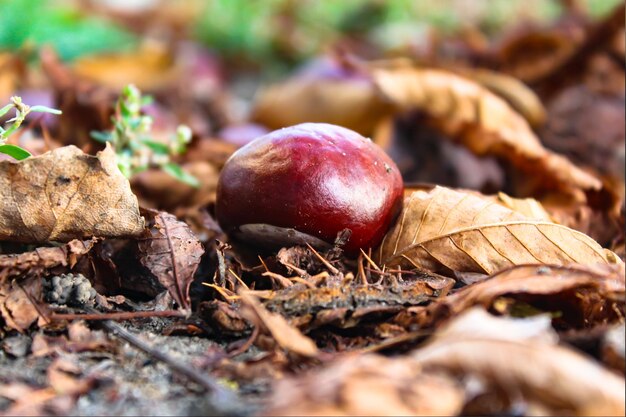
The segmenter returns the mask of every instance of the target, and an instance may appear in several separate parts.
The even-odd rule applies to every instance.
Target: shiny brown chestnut
[[[403,182],[398,168],[386,153],[370,140],[351,130],[335,125],[319,123],[305,123],[274,131],[254,140],[234,153],[225,164],[219,179],[217,191],[216,214],[219,224],[230,236],[247,243],[269,246],[291,245],[309,243],[320,248],[329,245],[343,229],[350,229],[351,235],[343,249],[353,255],[361,248],[365,249],[377,246],[401,210],[403,197]]]

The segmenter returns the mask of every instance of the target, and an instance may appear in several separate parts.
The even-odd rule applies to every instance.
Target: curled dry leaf
[[[0,285],[0,314],[4,321],[6,326],[19,332],[23,332],[31,326],[40,316],[39,312],[33,303],[35,299],[41,298],[41,285],[40,281],[31,277],[32,278],[20,283],[14,282]]]
[[[320,353],[314,341],[302,334],[299,330],[288,323],[286,319],[279,314],[270,312],[252,295],[243,291],[240,295],[243,305],[247,307],[244,311],[244,315],[258,326],[262,326],[267,329],[279,346],[284,349],[302,356],[311,358],[319,356]]]
[[[186,223],[178,220],[174,215],[164,212],[147,211],[146,214],[153,217],[151,226],[138,241],[139,257],[140,262],[157,277],[158,281],[164,286],[181,308],[190,309],[189,288],[204,251],[199,240]]]
[[[463,193],[440,186],[429,192],[417,191],[408,198],[398,221],[385,237],[379,249],[379,259],[384,265],[422,268],[450,273],[452,271],[490,274],[514,265],[536,263],[561,265],[570,263],[591,264],[599,263],[608,264],[621,262],[615,254],[602,248],[590,237],[561,225],[528,217],[497,204],[491,199],[479,197],[474,193]]]
[[[543,125],[546,119],[546,110],[537,95],[526,85],[514,77],[501,73],[485,69],[470,69],[454,70],[467,78],[477,82],[503,98],[519,113],[526,119],[531,126],[536,127]]]
[[[274,416],[309,415],[332,415],[337,416],[360,415],[385,415],[389,416],[410,415],[456,415],[460,413],[463,403],[463,391],[452,379],[442,375],[423,373],[420,366],[410,358],[388,358],[372,354],[341,357],[320,370],[301,376],[280,380],[276,386],[268,407],[262,414]]]
[[[534,178],[541,177],[545,188],[549,186],[565,191],[601,189],[601,182],[596,178],[579,169],[565,158],[550,151],[543,147],[525,119],[509,106],[506,101],[475,82],[443,70],[417,68],[401,63],[395,67],[374,67],[370,70],[374,81],[382,94],[401,111],[416,109],[424,111],[441,131],[460,142],[476,155],[492,155],[502,158]]]
[[[122,237],[139,235],[143,230],[143,219],[139,213],[137,199],[131,191],[129,182],[117,168],[115,152],[109,147],[95,156],[87,155],[74,146],[67,146],[19,162],[0,161],[0,239],[24,242],[66,241],[88,237]]]
[[[38,276],[54,268],[67,266],[71,268],[75,265],[79,258],[89,252],[95,243],[95,239],[88,241],[84,241],[74,240],[60,247],[46,247],[38,248],[33,251],[16,254],[4,254],[0,255],[0,285],[5,283],[10,279],[28,274]]]
[[[589,358],[568,348],[556,345],[545,339],[521,340],[517,337],[510,337],[509,333],[515,333],[519,328],[514,319],[501,319],[496,332],[482,332],[478,336],[471,330],[462,333],[462,328],[474,329],[476,326],[465,326],[462,321],[473,317],[462,315],[449,324],[455,324],[456,331],[448,332],[444,330],[431,343],[415,351],[412,356],[428,371],[447,371],[463,378],[474,376],[487,383],[487,390],[499,390],[504,393],[515,393],[517,398],[508,398],[509,403],[514,401],[519,404],[521,395],[529,408],[526,412],[532,415],[556,414],[561,415],[624,415],[626,398],[624,378],[616,375]],[[490,325],[492,321],[486,321],[483,325]]]
[[[624,313],[623,298],[625,292],[623,265],[599,265],[588,267],[578,265],[564,266],[552,266],[522,265],[501,272],[481,282],[463,288],[454,294],[440,300],[428,307],[430,317],[444,318],[457,315],[476,305],[489,309],[498,309],[497,302],[502,297],[509,297],[522,300],[526,303],[545,307],[545,311],[561,311],[559,322],[567,322],[571,325],[590,327],[594,325],[620,320]]]

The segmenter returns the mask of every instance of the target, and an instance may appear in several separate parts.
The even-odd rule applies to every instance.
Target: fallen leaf
[[[243,305],[248,308],[244,311],[244,315],[258,326],[260,325],[267,329],[279,346],[284,349],[302,356],[311,358],[319,356],[320,353],[313,340],[304,335],[296,328],[289,324],[285,318],[279,314],[269,312],[253,295],[243,292],[240,294]]]
[[[321,369],[302,375],[279,380],[275,386],[268,406],[261,414],[272,416],[310,415],[314,416],[329,415],[339,416],[358,415],[382,415],[389,416],[412,415],[459,415],[463,402],[463,393],[461,388],[450,378],[443,375],[425,374],[412,358],[388,358],[374,354],[342,356]]]
[[[436,272],[470,272],[490,274],[510,266],[528,263],[537,263],[561,265],[571,263],[590,264],[601,263],[608,264],[621,262],[615,254],[599,246],[594,240],[583,234],[558,224],[529,218],[502,206],[489,199],[437,186],[432,192],[419,191],[412,194],[407,200],[397,223],[386,235],[379,249],[379,260],[389,267],[395,266],[424,268]]]
[[[192,306],[189,297],[189,288],[204,251],[199,240],[186,223],[178,220],[174,215],[164,212],[149,211],[145,212],[153,217],[150,227],[138,241],[139,257],[140,262],[157,277],[158,281],[164,286],[182,309],[188,309]]]
[[[56,149],[50,152],[18,162],[0,161],[0,240],[27,242],[67,241],[89,237],[115,237],[134,236],[143,232],[143,220],[139,213],[137,198],[132,194],[128,180],[122,175],[117,166],[115,152],[109,147],[95,156],[86,155],[73,145]]]
[[[180,74],[182,68],[176,64],[170,53],[161,45],[154,43],[149,43],[137,50],[130,52],[110,53],[82,56],[73,63],[73,70],[77,76],[108,87],[115,91],[119,91],[129,83],[135,83],[139,89],[146,91],[154,91],[166,88],[172,85]]]
[[[543,125],[546,119],[546,110],[537,95],[526,85],[514,77],[501,73],[485,69],[457,69],[451,68],[451,70],[467,78],[475,81],[506,100],[514,110],[521,114],[528,122],[531,126],[536,127]]]
[[[447,371],[461,378],[478,377],[487,384],[486,390],[501,392],[509,396],[508,403],[528,403],[528,414],[540,414],[620,416],[625,414],[625,379],[609,371],[588,357],[545,339],[523,338],[513,335],[520,328],[515,319],[492,319],[499,322],[497,331],[474,333],[475,326],[468,326],[468,331],[462,331],[469,319],[475,320],[475,316],[465,314],[452,321],[448,326],[455,326],[457,330],[448,332],[444,329],[425,346],[413,352],[412,356],[427,371]],[[490,325],[490,320],[483,325]]]
[[[82,256],[89,252],[97,240],[93,239],[90,241],[73,240],[63,246],[53,247],[44,247],[38,248],[32,251],[18,254],[4,254],[0,255],[0,285],[6,283],[9,279],[25,275],[40,276],[52,269],[58,267],[67,267],[72,268]]]
[[[273,129],[289,126],[305,122],[322,122],[340,125],[349,128],[367,136],[371,134],[382,116],[390,114],[392,109],[390,105],[379,98],[375,89],[368,79],[357,79],[295,78],[286,82],[266,87],[257,94],[254,105],[252,119]]]
[[[578,265],[564,266],[521,265],[501,272],[482,281],[463,288],[454,294],[438,300],[427,308],[426,316],[439,320],[457,315],[474,306],[481,306],[492,311],[504,308],[514,308],[514,303],[510,306],[499,306],[497,302],[503,302],[507,299],[520,302],[534,310],[560,313],[553,321],[572,327],[587,327],[619,320],[624,309],[623,300],[625,290],[623,265],[600,265],[588,267]],[[499,311],[503,314],[508,312]]]
[[[0,286],[0,314],[8,327],[16,330],[21,333],[28,329],[40,316],[40,313],[33,302],[41,297],[41,282],[37,279],[31,278],[20,283],[14,282]]]
[[[554,187],[564,191],[595,190],[601,188],[601,182],[596,178],[579,169],[565,158],[545,149],[526,121],[501,98],[475,82],[446,71],[413,67],[401,61],[395,67],[390,64],[384,67],[373,66],[370,70],[373,78],[382,95],[397,107],[398,111],[420,110],[426,113],[437,127],[447,135],[459,141],[475,154],[497,156],[507,161],[533,178],[542,178],[542,187]]]

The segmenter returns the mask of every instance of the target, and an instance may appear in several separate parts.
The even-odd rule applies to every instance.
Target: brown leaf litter
[[[109,147],[95,156],[85,154],[73,145],[56,149],[43,155],[17,162],[0,161],[0,239],[18,242],[31,242],[66,241],[91,237],[119,237],[138,236],[143,230],[144,221],[139,212],[137,198],[131,191],[129,182],[117,168],[115,152]]]

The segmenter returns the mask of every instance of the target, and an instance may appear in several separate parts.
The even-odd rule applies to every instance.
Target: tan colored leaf
[[[240,294],[243,305],[247,307],[244,313],[248,319],[254,322],[257,326],[261,325],[268,330],[278,345],[284,349],[298,354],[305,357],[317,357],[320,353],[314,341],[304,335],[296,328],[289,324],[285,318],[279,314],[270,312],[251,294],[244,292]]]
[[[131,191],[129,183],[117,168],[115,152],[109,147],[95,156],[87,155],[74,146],[67,146],[19,162],[5,161],[0,162],[0,240],[27,242],[67,241],[94,236],[101,237],[120,237],[139,235],[143,230],[143,220],[139,213],[137,199]]]
[[[492,199],[479,197],[475,194],[464,193],[441,187],[437,187],[430,192],[417,191],[408,198],[398,221],[385,237],[379,249],[379,260],[388,266],[414,267],[446,272],[454,271],[491,274],[510,266],[531,263],[562,265],[572,263],[588,264],[621,262],[613,253],[602,248],[594,240],[583,234],[558,224],[529,218],[495,203]]]
[[[188,310],[191,306],[189,295],[189,288],[204,251],[199,240],[186,223],[178,220],[174,215],[164,212],[155,212],[149,211],[148,215],[154,215],[153,225],[146,231],[145,236],[139,239],[138,246],[140,254],[139,261],[156,276],[159,281],[168,291],[181,308]]]
[[[527,198],[521,199],[512,197],[504,193],[500,192],[497,195],[497,202],[502,205],[529,218],[551,222],[555,222],[540,202],[532,198]]]
[[[462,378],[476,377],[487,385],[486,390],[511,396],[507,403],[526,401],[529,415],[610,415],[623,416],[625,411],[625,383],[623,378],[604,368],[590,358],[568,348],[553,344],[549,338],[521,338],[515,333],[519,331],[518,319],[492,319],[483,321],[483,326],[489,326],[498,321],[495,331],[482,331],[477,336],[474,325],[466,325],[467,319],[475,319],[475,315],[465,314],[456,319],[447,327],[454,327],[455,331],[442,330],[428,345],[415,351],[412,356],[428,371],[448,371]]]
[[[506,74],[479,68],[457,70],[451,67],[452,71],[456,72],[465,77],[477,82],[503,98],[534,127],[542,126],[546,119],[546,110],[537,95],[527,86],[516,78]]]
[[[450,377],[434,374],[425,374],[415,361],[410,358],[388,358],[378,355],[368,354],[341,357],[315,372],[281,380],[277,384],[268,407],[262,415],[279,416],[306,415],[315,416],[382,415],[389,416],[412,415],[459,415],[464,400],[461,388]]]
[[[370,135],[382,116],[390,114],[391,106],[380,99],[370,81],[362,79],[303,79],[295,78],[285,83],[269,86],[256,95],[252,119],[274,129],[306,122],[324,122],[340,125],[357,131],[364,135]]]
[[[530,174],[534,178],[543,176],[544,186],[550,185],[567,190],[581,190],[597,189],[601,188],[601,182],[596,178],[579,169],[565,158],[545,149],[524,118],[511,108],[506,101],[475,82],[443,70],[417,68],[400,63],[396,68],[392,66],[371,68],[371,74],[381,93],[402,111],[418,109],[428,114],[443,132],[459,141],[477,155],[492,155],[505,159],[518,168]]]

